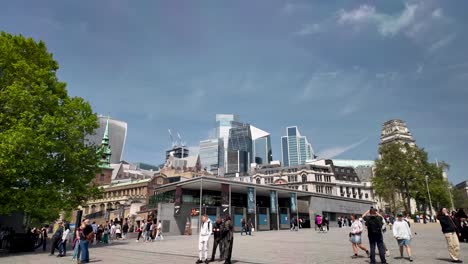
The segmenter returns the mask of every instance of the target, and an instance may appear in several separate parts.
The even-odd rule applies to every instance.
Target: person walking
[[[145,224],[144,220],[143,219],[136,231],[138,232],[138,234],[136,242],[139,242],[139,240],[141,237],[144,230]]]
[[[46,251],[48,235],[48,232],[47,231],[49,227],[49,225],[46,225],[41,229],[43,240],[42,248],[44,252]]]
[[[97,241],[97,236],[98,226],[95,221],[93,221],[91,226],[92,226],[94,234],[95,234],[95,237],[96,239],[90,243],[95,244],[99,241]]]
[[[402,212],[397,214],[397,219],[394,223],[392,231],[393,235],[396,239],[398,243],[400,252],[400,257],[403,258],[403,248],[404,246],[409,257],[409,261],[412,262],[413,260],[411,254],[410,241],[412,236],[410,228],[406,220],[403,220],[403,216]]]
[[[352,226],[351,224],[350,240],[352,244],[352,248],[354,253],[353,258],[357,258],[358,256],[358,250],[359,248],[366,252],[368,258],[370,256],[369,251],[369,250],[362,245],[362,236],[363,226],[361,222],[355,217],[357,216],[353,214],[354,215],[351,215]]]
[[[128,231],[129,229],[128,220],[125,220],[125,222],[122,229],[123,231],[123,239],[126,239],[127,237]]]
[[[231,217],[228,215],[226,215],[224,221],[223,233],[222,233],[224,255],[224,264],[231,264],[231,260],[233,245],[234,235],[233,230],[234,230]]]
[[[116,225],[115,229],[116,237],[117,240],[122,238],[122,233],[121,226],[119,222],[117,222]]]
[[[371,209],[365,212],[361,217],[365,220],[368,231],[368,237],[370,245],[370,264],[376,264],[375,255],[375,248],[377,244],[379,252],[380,259],[382,264],[386,264],[385,251],[383,243],[382,224],[383,222],[382,217],[375,208],[371,207]]]
[[[247,222],[247,227],[249,236],[253,235],[252,234],[253,229],[254,231],[254,225],[251,218],[249,218],[249,220]]]
[[[322,225],[325,232],[325,229],[328,233],[329,229],[329,222],[328,217],[324,217],[322,223]]]
[[[460,259],[460,246],[458,238],[459,231],[453,220],[449,214],[446,208],[442,208],[439,212],[438,219],[440,223],[443,233],[446,239],[449,253],[452,263],[462,263],[464,262]]]
[[[64,257],[66,254],[66,246],[68,238],[68,236],[70,232],[69,224],[67,222],[64,226],[64,230],[62,235],[61,240],[59,243],[59,253],[57,257]]]
[[[209,239],[211,235],[212,231],[212,225],[210,219],[206,216],[208,215],[202,215],[201,219],[202,223],[200,228],[199,241],[199,259],[195,262],[198,263],[209,263],[208,256]]]
[[[52,237],[51,250],[49,256],[53,256],[56,248],[57,250],[63,234],[63,223],[64,222],[60,221],[56,224],[58,224],[58,228],[57,229]]]
[[[156,231],[155,240],[159,238],[160,240],[164,240],[164,238],[162,234],[162,225],[161,220],[158,220],[158,225],[157,223]]]
[[[212,257],[211,257],[210,261],[213,262],[215,261],[215,257],[218,246],[219,245],[220,256],[220,260],[223,260],[224,252],[223,253],[224,248],[223,247],[223,243],[221,243],[223,226],[222,225],[222,221],[220,217],[218,217],[213,225],[214,242],[213,243]]]
[[[241,227],[242,225],[241,233],[241,237],[245,231],[246,235],[247,233],[246,220],[243,218],[241,220]]]

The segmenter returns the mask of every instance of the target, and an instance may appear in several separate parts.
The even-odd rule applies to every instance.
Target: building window
[[[323,186],[317,185],[316,188],[316,192],[319,193],[323,193],[324,190]]]
[[[368,193],[365,193],[365,198],[368,199],[369,195],[368,197]]]
[[[288,181],[291,182],[297,182],[297,175],[292,175],[294,176],[288,176]]]
[[[325,176],[327,175],[324,176],[325,182],[331,182],[331,176]]]
[[[326,186],[325,190],[326,194],[332,194],[332,189],[334,189],[330,186]]]
[[[104,180],[104,174],[101,174],[99,180],[101,182],[105,181]]]
[[[341,196],[344,196],[345,194],[344,189],[343,191],[343,186],[340,186],[340,192]]]
[[[307,182],[307,176],[308,175],[304,174],[302,176],[302,181],[303,183]]]
[[[321,182],[322,180],[322,175],[316,174],[315,176],[315,180]]]
[[[256,184],[261,184],[261,179],[259,178],[256,179]]]
[[[308,185],[302,185],[302,190],[304,191],[308,191]]]

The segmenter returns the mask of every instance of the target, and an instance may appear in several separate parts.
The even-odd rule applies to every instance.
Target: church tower
[[[110,162],[111,158],[111,147],[109,144],[109,118],[108,116],[104,133],[101,144],[97,152],[100,158],[99,165],[98,165],[101,170],[95,177],[95,183],[99,185],[106,185],[111,183],[112,173],[113,169]]]

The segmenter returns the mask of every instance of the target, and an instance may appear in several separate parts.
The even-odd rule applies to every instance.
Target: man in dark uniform
[[[224,249],[222,239],[223,225],[222,221],[220,217],[219,216],[213,226],[214,241],[213,245],[212,256],[210,261],[213,262],[215,261],[216,250],[219,244],[220,255],[220,259],[223,260],[224,258]]]
[[[49,256],[53,256],[54,254],[55,249],[58,249],[59,242],[61,241],[63,233],[62,221],[59,221],[58,223],[58,227],[53,236],[52,237],[51,250]]]
[[[228,214],[225,217],[223,234],[224,250],[224,260],[225,260],[224,264],[231,264],[231,259],[233,244],[234,233],[233,232],[233,226],[231,218]]]

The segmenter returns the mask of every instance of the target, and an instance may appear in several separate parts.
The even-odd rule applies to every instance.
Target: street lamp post
[[[433,213],[432,209],[433,210],[431,197],[428,185],[428,176],[426,175],[425,177],[427,190],[430,204],[430,208],[431,220],[433,219]]]

